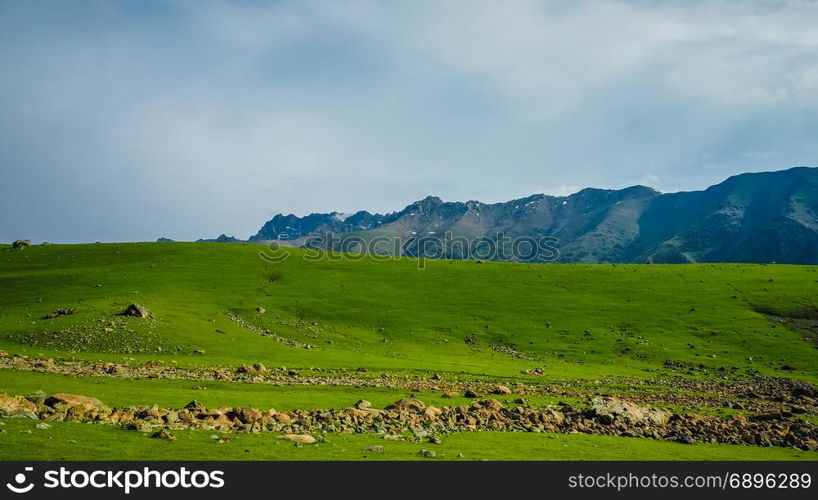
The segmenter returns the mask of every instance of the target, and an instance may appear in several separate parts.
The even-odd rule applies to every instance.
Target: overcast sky
[[[811,1],[489,1],[471,0],[211,2],[207,1],[0,1],[0,242],[26,237],[57,242],[153,240],[161,236],[184,240],[227,233],[246,239],[276,212],[393,211],[430,194],[449,200],[502,201],[535,193],[566,194],[585,187],[620,188],[641,183],[665,191],[702,189],[736,173],[818,164],[818,3]]]

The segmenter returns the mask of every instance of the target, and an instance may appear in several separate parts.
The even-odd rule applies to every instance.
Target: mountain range
[[[339,249],[351,238],[366,241],[378,237],[382,240],[407,240],[424,235],[495,239],[500,233],[508,237],[557,238],[553,246],[559,250],[559,263],[613,263],[768,262],[818,264],[818,168],[797,167],[782,171],[739,174],[702,191],[662,193],[646,186],[634,186],[618,190],[588,188],[568,196],[535,195],[502,203],[487,204],[475,201],[449,203],[431,195],[391,214],[372,214],[363,210],[348,216],[338,212],[310,214],[304,217],[277,214],[247,241],[259,243],[275,242],[300,247],[313,239],[333,234],[339,238],[329,247]],[[444,257],[462,258],[455,247],[447,247]],[[388,244],[381,247],[388,253],[395,253]]]

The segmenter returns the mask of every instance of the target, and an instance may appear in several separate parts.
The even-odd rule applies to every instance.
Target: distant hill
[[[702,191],[663,194],[649,187],[635,186],[619,190],[587,188],[569,196],[535,195],[502,203],[487,204],[476,201],[446,202],[431,196],[411,204],[399,212],[383,215],[362,211],[349,216],[336,212],[298,217],[294,215],[278,215],[266,223],[249,241],[283,240],[291,244],[303,244],[309,237],[321,237],[331,233],[341,238],[332,248],[341,248],[352,238],[369,241],[376,237],[387,240],[418,238],[422,236],[478,238],[495,239],[501,233],[511,238],[525,236],[534,238],[553,237],[558,239],[559,262],[608,263],[652,262],[661,263],[706,262],[769,262],[818,264],[818,168],[798,167],[783,171],[740,174]],[[462,258],[457,247],[446,247],[445,258]],[[394,253],[394,247],[386,243],[378,247],[379,251]]]
[[[232,236],[228,236],[224,234],[222,234],[216,238],[212,239],[199,239],[195,241],[200,242],[207,242],[226,243],[239,242],[243,241],[236,238]]]
[[[360,211],[350,216],[337,212],[322,214],[316,213],[300,218],[292,214],[286,215],[277,215],[263,226],[256,235],[250,237],[248,241],[255,242],[274,240],[296,240],[307,237],[331,232],[338,233],[346,233],[356,231],[364,231],[380,227],[387,217],[379,214],[371,214],[365,211]]]

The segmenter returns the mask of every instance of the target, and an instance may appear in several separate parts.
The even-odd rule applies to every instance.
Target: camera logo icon
[[[18,494],[22,493],[26,493],[30,491],[34,488],[34,484],[32,483],[25,484],[27,480],[26,474],[22,473],[17,473],[14,478],[15,484],[11,483],[6,483],[7,488],[11,491]],[[33,471],[33,467],[25,467],[25,472],[29,472]]]

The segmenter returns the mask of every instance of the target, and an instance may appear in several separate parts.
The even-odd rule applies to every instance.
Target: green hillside
[[[258,255],[267,247],[243,244],[181,243],[34,246],[21,251],[0,246],[0,351],[39,360],[114,363],[136,366],[155,364],[193,373],[259,363],[302,377],[348,377],[354,383],[264,384],[161,378],[98,376],[61,372],[49,366],[0,370],[0,389],[11,395],[64,392],[97,397],[109,405],[152,405],[180,408],[193,398],[212,406],[250,406],[288,411],[299,408],[345,408],[364,397],[378,407],[411,395],[436,406],[471,403],[466,397],[425,386],[414,389],[396,382],[381,388],[375,381],[427,381],[436,373],[444,382],[532,384],[544,389],[527,393],[526,404],[543,405],[582,400],[581,395],[547,393],[546,386],[585,387],[591,393],[667,393],[676,390],[670,380],[741,381],[783,377],[815,384],[818,380],[818,354],[812,319],[818,309],[818,268],[805,266],[713,264],[693,265],[582,265],[526,264],[443,260],[426,262],[423,270],[414,259],[382,260],[376,256],[325,256],[289,247],[289,259],[273,264]],[[734,411],[670,399],[660,406],[729,417]],[[132,302],[150,309],[153,318],[126,317],[119,314]],[[76,312],[48,319],[58,308]],[[628,387],[641,379],[643,387]]]

